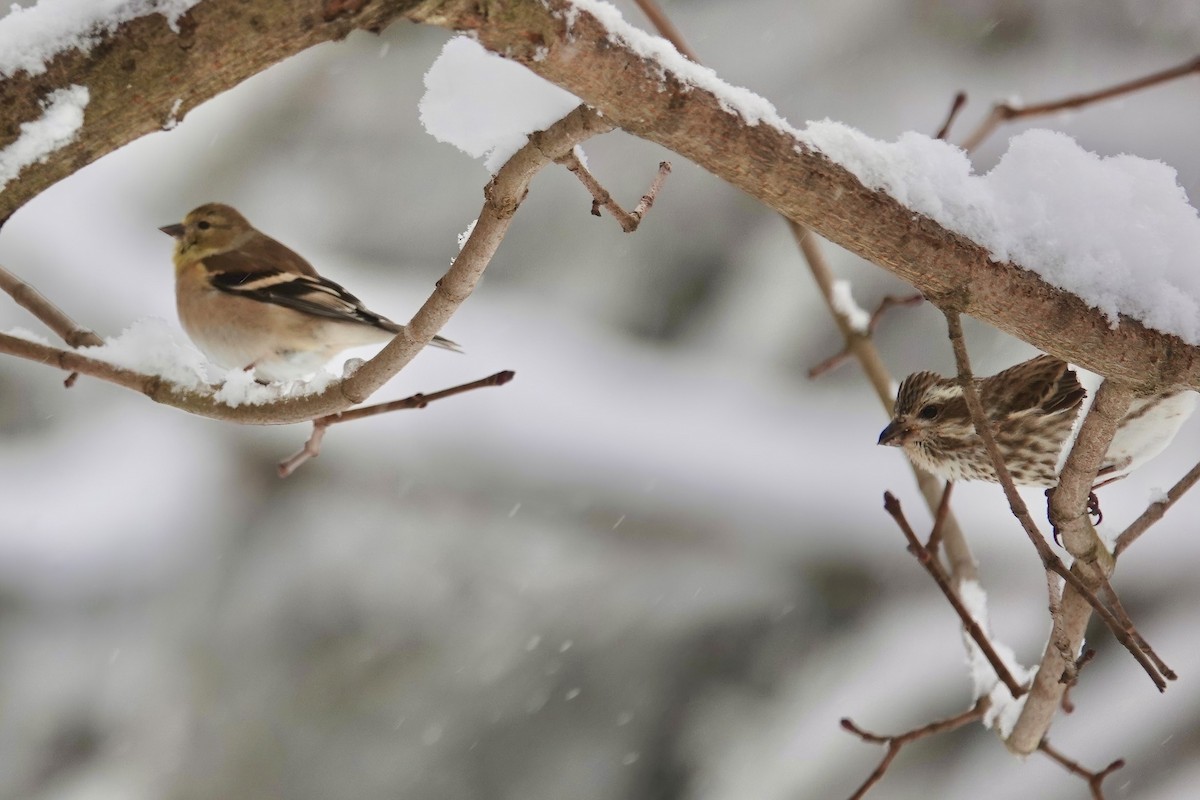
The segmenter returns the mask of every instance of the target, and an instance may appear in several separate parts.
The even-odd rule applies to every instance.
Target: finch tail
[[[460,346],[456,342],[440,336],[435,335],[431,341],[431,345],[458,353],[462,353],[464,352]]]
[[[436,334],[431,341],[429,345],[459,353],[464,352],[458,343]],[[393,334],[401,332],[405,327],[380,316],[377,321],[373,321],[374,326]]]

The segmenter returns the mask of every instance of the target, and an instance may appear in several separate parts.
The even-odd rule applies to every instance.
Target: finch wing
[[[307,260],[286,246],[263,234],[257,233],[235,249],[205,257],[204,264],[210,272],[250,273],[261,272],[287,272],[314,277],[319,277],[317,272]]]
[[[316,316],[340,321],[364,324],[394,333],[400,331],[400,326],[388,319],[367,309],[360,300],[338,284],[320,276],[277,270],[223,271],[210,273],[210,282],[218,290],[262,302],[271,303]],[[211,259],[204,259],[208,266]]]
[[[981,389],[984,405],[1000,414],[1005,414],[1036,409],[1049,414],[1078,408],[1087,393],[1078,381],[1075,373],[1066,362],[1048,355],[1041,355],[982,380]]]

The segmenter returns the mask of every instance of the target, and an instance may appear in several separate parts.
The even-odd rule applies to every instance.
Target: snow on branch
[[[198,0],[43,0],[31,8],[13,7],[0,25],[0,76],[10,77],[22,71],[33,77],[47,72],[47,63],[60,53],[71,49],[86,54],[100,41],[124,23],[136,18],[153,14],[162,15],[171,31],[179,32],[179,18]]]
[[[16,140],[0,150],[0,192],[28,166],[46,161],[52,153],[72,141],[83,124],[84,112],[89,100],[88,90],[81,86],[74,85],[51,92],[44,101],[44,113],[39,119],[20,124],[20,134]]]
[[[815,146],[819,126],[801,134],[758,97],[726,83],[679,55],[673,48],[625,24],[613,8],[597,1],[512,0],[504,5],[512,13],[482,19],[463,13],[448,20],[452,26],[473,31],[482,45],[521,63],[584,100],[624,130],[672,149],[828,239],[888,269],[918,287],[933,302],[976,317],[1060,357],[1141,389],[1181,384],[1200,388],[1200,353],[1177,336],[1185,313],[1179,308],[1151,322],[1175,329],[1165,334],[1126,314],[1138,312],[1137,304],[1107,303],[1103,311],[1046,281],[1036,273],[996,258],[990,246],[949,229],[933,217],[917,214],[889,194],[869,186]],[[1158,188],[1140,189],[1177,221],[1190,213],[1176,188],[1174,199],[1166,198],[1163,167],[1119,160],[1096,169],[1137,172]],[[924,165],[937,172],[927,180],[950,187],[971,176],[968,169],[948,175],[939,155]],[[835,155],[850,161],[846,148],[823,142]],[[994,219],[983,213],[981,228],[995,229]],[[860,137],[861,149],[870,152],[869,138]],[[1088,179],[1092,190],[1109,182]],[[951,146],[925,139],[950,154]],[[420,9],[419,18],[442,20]],[[1077,160],[1086,164],[1093,157],[1083,153]]]

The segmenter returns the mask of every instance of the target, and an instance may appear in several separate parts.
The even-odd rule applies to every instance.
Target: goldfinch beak
[[[182,237],[184,233],[184,226],[181,224],[174,224],[163,226],[159,228],[160,231],[174,238],[178,239]]]
[[[897,421],[893,421],[884,428],[879,437],[877,444],[888,446],[901,446],[906,435],[909,431],[905,428],[903,424]]]

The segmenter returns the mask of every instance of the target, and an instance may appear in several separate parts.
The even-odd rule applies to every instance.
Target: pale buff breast
[[[339,352],[350,347],[387,341],[393,334],[365,325],[327,320],[277,305],[235,296],[207,286],[203,267],[195,265],[177,273],[177,311],[185,332],[210,361],[226,369],[255,368],[260,376],[267,380],[294,379],[314,372]]]

